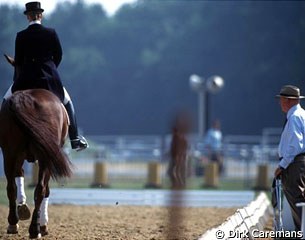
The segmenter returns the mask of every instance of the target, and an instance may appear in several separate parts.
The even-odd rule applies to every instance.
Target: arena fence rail
[[[233,239],[237,240],[242,239],[250,239],[250,240],[255,238],[255,233],[258,233],[258,231],[263,231],[269,219],[272,214],[272,207],[270,201],[267,196],[265,192],[260,192],[256,199],[251,202],[246,206],[237,210],[234,214],[226,219],[225,222],[218,226],[209,230],[201,236],[198,240],[203,240],[226,239]]]

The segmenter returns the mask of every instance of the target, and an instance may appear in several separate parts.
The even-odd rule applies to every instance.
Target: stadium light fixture
[[[209,93],[216,93],[221,89],[224,87],[224,81],[222,77],[215,75],[212,76],[206,79],[202,78],[202,77],[195,74],[192,74],[189,78],[189,80],[190,88],[198,94],[198,133],[199,137],[203,137],[207,128],[208,119],[209,113],[208,109],[209,105]]]

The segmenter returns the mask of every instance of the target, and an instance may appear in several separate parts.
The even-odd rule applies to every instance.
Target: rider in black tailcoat
[[[62,50],[60,41],[54,29],[45,27],[41,23],[43,10],[41,7],[40,2],[30,2],[25,5],[26,9],[24,13],[29,21],[29,26],[25,29],[17,33],[15,44],[15,59],[14,63],[15,69],[14,78],[14,82],[11,88],[9,89],[4,98],[5,100],[12,93],[18,90],[35,89],[39,88],[48,90],[54,93],[63,103],[66,109],[70,119],[69,133],[72,149],[81,150],[87,148],[88,144],[85,138],[78,134],[78,130],[76,120],[74,108],[69,95],[63,86],[57,70],[62,58]]]
[[[64,97],[63,85],[57,70],[62,58],[62,50],[60,42],[54,29],[47,28],[38,23],[32,23],[24,30],[18,33],[15,42],[15,66],[20,68],[19,73],[14,75],[14,83],[12,87],[12,92],[28,89],[41,88],[49,90],[59,97],[63,103]]]

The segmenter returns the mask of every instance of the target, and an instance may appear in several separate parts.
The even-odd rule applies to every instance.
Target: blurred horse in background
[[[186,186],[187,164],[187,156],[188,146],[187,135],[189,132],[191,125],[191,121],[188,113],[184,112],[180,112],[176,117],[173,124],[172,131],[172,136],[170,148],[170,160],[168,170],[168,174],[170,178],[171,182],[171,189],[181,189]]]
[[[40,209],[43,199],[48,197],[50,193],[48,184],[51,177],[56,180],[63,177],[70,177],[72,173],[71,164],[67,156],[62,149],[68,132],[68,116],[60,100],[52,92],[42,89],[33,89],[31,90],[17,91],[3,103],[0,113],[0,146],[2,150],[4,161],[4,168],[7,181],[7,194],[9,201],[9,206],[8,225],[7,233],[12,234],[18,233],[18,224],[19,218],[17,210],[15,177],[23,172],[22,166],[26,158],[30,162],[38,161],[39,168],[38,181],[34,193],[35,206],[32,214],[32,218],[29,229],[30,238],[37,238],[48,233],[46,226],[40,226],[39,221],[40,213]]]

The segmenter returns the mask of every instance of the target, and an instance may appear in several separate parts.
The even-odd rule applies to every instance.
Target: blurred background
[[[215,118],[221,122],[222,139],[221,152],[223,159],[223,170],[220,175],[222,179],[221,184],[229,179],[238,180],[240,186],[250,188],[257,184],[258,169],[261,164],[268,166],[269,178],[277,162],[277,147],[284,116],[275,97],[279,92],[282,85],[291,84],[299,86],[304,96],[305,34],[305,1],[166,1],[142,0],[122,2],[115,12],[108,12],[104,6],[98,3],[90,3],[84,0],[76,1],[61,1],[49,11],[42,5],[45,10],[44,25],[55,28],[61,41],[64,53],[62,62],[59,68],[62,80],[70,94],[75,105],[79,126],[91,144],[91,148],[83,153],[71,153],[72,160],[76,167],[75,176],[88,179],[88,185],[93,178],[95,162],[107,162],[110,183],[120,176],[129,180],[134,177],[139,186],[145,184],[148,172],[147,163],[152,162],[161,163],[161,177],[165,180],[171,136],[171,122],[176,113],[182,109],[187,111],[192,121],[192,128],[188,136],[189,150],[189,176],[198,179],[194,186],[200,187],[206,164],[210,161],[204,135]],[[14,56],[14,44],[16,33],[28,25],[23,12],[25,2],[17,5],[5,3],[0,1],[0,52]],[[190,76],[195,74],[205,80],[214,75],[221,76],[224,81],[223,87],[218,93],[207,93],[201,118],[197,92],[190,87]],[[12,82],[13,70],[3,57],[0,61],[0,92],[3,96]],[[201,119],[205,119],[203,132],[199,131]],[[0,173],[3,177],[2,163]]]

